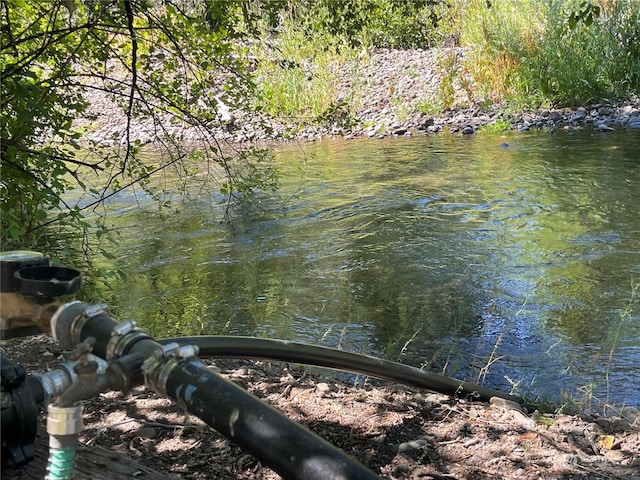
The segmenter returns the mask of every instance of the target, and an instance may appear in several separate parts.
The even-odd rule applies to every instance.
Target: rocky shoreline
[[[206,132],[201,128],[160,118],[164,132],[186,142],[212,139],[234,143],[292,140],[314,141],[327,137],[368,137],[405,136],[443,132],[473,134],[479,129],[499,123],[500,127],[518,130],[592,127],[601,133],[623,128],[640,129],[640,98],[608,104],[598,103],[573,108],[547,109],[510,115],[498,106],[483,108],[481,99],[474,98],[474,87],[464,74],[462,62],[466,53],[464,48],[443,48],[439,49],[405,51],[380,49],[369,53],[367,59],[334,67],[337,86],[334,115],[322,125],[299,127],[294,120],[288,122],[252,112],[233,110],[223,104],[218,106],[219,121]],[[105,93],[97,91],[87,96],[90,106],[84,123],[88,128],[86,139],[99,144],[121,144],[125,137],[126,122],[121,110]],[[147,119],[134,122],[130,135],[131,139],[146,143],[154,142],[158,128],[157,120]],[[449,95],[450,108],[439,114],[425,113],[442,103],[444,95]],[[350,99],[349,105],[357,105],[356,111],[347,112],[345,99]]]

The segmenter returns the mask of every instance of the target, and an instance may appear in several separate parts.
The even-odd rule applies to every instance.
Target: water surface
[[[640,303],[634,304],[633,285],[640,283],[640,131],[604,133],[572,132],[461,136],[446,135],[378,140],[338,140],[279,148],[275,155],[283,178],[278,198],[264,195],[251,207],[233,209],[233,224],[220,223],[222,207],[215,195],[201,195],[174,214],[160,214],[151,209],[126,209],[127,198],[113,204],[114,220],[123,232],[119,255],[127,260],[129,281],[116,285],[116,310],[125,318],[136,318],[158,335],[235,334],[305,341],[378,355],[508,391],[514,386],[530,395],[588,397],[596,403],[640,404]]]

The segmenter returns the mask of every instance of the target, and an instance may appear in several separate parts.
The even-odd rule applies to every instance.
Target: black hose
[[[421,370],[414,367],[366,355],[352,353],[332,348],[279,340],[234,336],[193,336],[157,340],[163,344],[174,342],[199,346],[199,357],[236,358],[269,359],[324,367],[362,374],[423,388],[453,396],[468,397],[488,402],[491,397],[498,397],[520,403],[524,402],[522,398],[467,382]]]
[[[172,369],[167,377],[165,388],[168,396],[204,421],[286,479],[310,479],[325,480],[332,479],[367,480],[380,479],[374,473],[331,444],[302,426],[292,421],[280,412],[247,392],[229,380],[205,367],[200,360],[193,358],[182,362]]]

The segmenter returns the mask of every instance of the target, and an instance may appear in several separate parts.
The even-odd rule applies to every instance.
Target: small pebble
[[[526,471],[523,469],[519,469],[514,472],[514,477],[517,478],[524,478],[526,475]]]
[[[252,374],[253,370],[247,367],[240,367],[233,372],[231,376],[234,377],[246,377]]]
[[[421,449],[423,447],[427,446],[428,444],[427,440],[421,439],[414,440],[402,443],[398,447],[398,453],[402,453],[407,452],[413,450]]]
[[[511,410],[523,411],[522,407],[519,403],[498,397],[491,397],[489,402],[493,406],[501,407],[506,409]]]
[[[463,446],[466,448],[476,445],[480,443],[480,439],[478,438],[472,438],[463,443]]]
[[[621,411],[621,415],[627,420],[632,423],[636,422],[640,423],[640,410],[634,407],[624,407]]]
[[[325,396],[333,390],[331,386],[328,384],[323,382],[319,382],[321,383],[316,384],[316,390],[320,395]]]
[[[393,472],[394,476],[403,475],[409,472],[410,471],[410,467],[408,465],[404,464],[399,464],[401,465],[396,465],[393,470]]]

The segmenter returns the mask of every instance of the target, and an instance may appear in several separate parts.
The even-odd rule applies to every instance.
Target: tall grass
[[[526,89],[521,71],[521,64],[525,61],[524,49],[532,50],[536,39],[542,35],[542,18],[533,1],[515,1],[507,0],[493,3],[489,9],[485,0],[471,0],[467,1],[457,0],[453,6],[455,13],[452,17],[460,38],[461,45],[470,49],[466,59],[466,67],[476,83],[476,95],[493,100],[510,99],[518,96],[520,92]]]
[[[348,120],[354,89],[346,93],[350,98],[346,97],[339,83],[338,69],[347,68],[358,53],[355,49],[326,38],[310,38],[294,25],[287,23],[274,42],[262,43],[254,52],[257,59],[257,67],[255,77],[259,85],[258,108],[273,117],[294,120],[299,124],[328,123],[332,121],[344,122]]]
[[[481,94],[493,101],[505,100],[516,105],[574,105],[635,95],[640,92],[640,2],[633,0],[594,0],[587,2],[580,0],[508,0],[494,1],[489,8],[485,0],[457,0],[453,6],[461,43],[470,49],[467,64]],[[579,16],[590,4],[594,13],[590,19]],[[570,18],[576,14],[579,20],[571,23]]]

